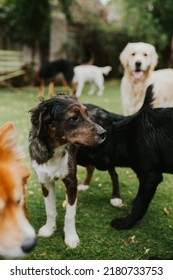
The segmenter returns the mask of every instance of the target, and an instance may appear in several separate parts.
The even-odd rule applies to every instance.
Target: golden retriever
[[[19,258],[23,256],[33,248],[35,244],[35,232],[25,216],[24,205],[24,187],[30,174],[28,167],[24,163],[22,159],[23,155],[22,155],[17,142],[17,134],[15,129],[12,123],[8,122],[0,128],[0,255],[7,258]]]
[[[147,43],[139,42],[137,43],[128,43],[120,55],[120,61],[124,68],[124,75],[122,79],[121,88],[121,95],[123,111],[124,115],[130,115],[138,111],[142,105],[144,100],[146,89],[150,83],[154,85],[154,94],[155,96],[154,107],[173,107],[173,69],[165,69],[153,71],[157,64],[158,60],[158,56],[154,46]]]

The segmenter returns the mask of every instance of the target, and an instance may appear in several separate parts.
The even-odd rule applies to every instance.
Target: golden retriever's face
[[[153,46],[149,44],[140,42],[141,43],[131,43],[127,44],[127,45],[123,51],[120,56],[120,60],[126,72],[130,75],[135,79],[139,79],[146,76],[149,71],[154,69],[157,64],[157,61],[158,57],[156,52],[154,46]]]
[[[30,174],[30,173],[27,167],[23,162],[17,145],[17,136],[14,128],[11,123],[7,123],[2,127],[0,129],[0,255],[9,258],[18,258],[23,256],[27,252],[32,249],[35,243],[35,234],[34,230],[28,221],[25,216],[24,207],[24,187]]]

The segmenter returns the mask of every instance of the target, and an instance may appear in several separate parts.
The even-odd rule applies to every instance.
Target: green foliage
[[[72,58],[76,57],[77,62],[79,57],[85,57],[86,50],[87,51],[94,55],[94,64],[99,66],[103,66],[108,65],[112,66],[112,70],[108,77],[120,77],[122,73],[119,58],[120,53],[126,44],[130,39],[130,35],[126,34],[124,29],[117,29],[116,27],[112,27],[102,22],[99,23],[90,21],[77,26],[76,39],[72,43],[68,42],[62,49],[67,51],[68,56],[76,55]]]
[[[82,23],[72,22],[76,29],[76,38],[72,42],[70,41],[64,46],[63,50],[65,50],[69,57],[71,57],[79,61],[78,57],[83,56],[83,50],[90,50],[95,56],[94,64],[101,66],[108,64],[112,66],[113,70],[109,77],[120,77],[122,74],[122,69],[119,60],[119,56],[122,50],[129,41],[137,42],[140,41],[147,42],[154,45],[159,55],[159,67],[168,67],[170,56],[170,42],[172,34],[173,18],[172,16],[173,12],[172,0],[167,0],[163,2],[155,0],[145,0],[147,1],[139,0],[126,0],[122,2],[122,13],[120,16],[121,19],[119,23],[113,22],[109,23],[105,19],[100,17],[96,11],[90,11],[81,7],[81,11],[83,15]]]
[[[69,39],[63,50],[67,52],[67,56],[71,59],[82,61],[81,56],[86,55],[84,50],[88,50],[94,54],[95,58],[95,64],[100,65],[110,64],[113,68],[112,75],[120,76],[120,70],[119,55],[126,44],[130,41],[143,41],[153,44],[156,48],[160,58],[159,61],[162,66],[167,67],[169,63],[170,55],[170,41],[172,37],[173,15],[173,9],[172,0],[167,0],[163,1],[159,0],[128,0],[118,1],[118,5],[122,6],[119,17],[122,19],[118,22],[108,22],[104,13],[100,14],[97,10],[92,10],[82,4],[82,1],[72,0],[58,0],[57,12],[61,10],[65,15],[69,24],[69,29],[75,27],[76,29],[76,38],[73,40]],[[51,0],[29,0],[3,0],[0,11],[1,36],[8,37],[14,41],[23,43],[31,46],[34,50],[37,46],[42,53],[49,50],[50,8]],[[110,1],[110,5],[117,5],[117,1]]]
[[[132,41],[142,41],[150,43],[154,45],[160,55],[164,61],[167,56],[169,60],[170,50],[170,43],[172,36],[173,17],[172,16],[173,12],[173,8],[172,1],[170,0],[163,1],[159,0],[145,0],[147,1],[139,0],[126,0],[124,10],[125,11],[124,16],[124,21],[126,32],[131,38]]]
[[[0,20],[3,25],[3,35],[9,37],[12,41],[19,42],[26,44],[33,48],[37,46],[41,48],[48,44],[49,38],[50,14],[50,8],[48,0],[36,0],[38,1],[32,0],[29,1],[25,0],[6,0],[3,6],[0,11]]]
[[[78,5],[76,4],[78,3],[74,0],[59,0],[59,3],[61,11],[65,14],[66,18],[69,23],[72,23],[73,19],[73,15],[71,11],[72,6]]]

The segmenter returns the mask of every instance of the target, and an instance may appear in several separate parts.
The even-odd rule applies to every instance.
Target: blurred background
[[[57,59],[64,58],[69,59],[78,63],[82,63],[88,60],[92,55],[94,58],[94,64],[100,66],[111,65],[113,69],[108,78],[121,78],[122,74],[122,69],[120,65],[119,58],[120,53],[128,42],[136,42],[141,41],[150,43],[154,45],[159,55],[159,61],[158,68],[162,68],[173,67],[173,9],[172,0],[166,0],[164,1],[158,0],[57,0],[0,0],[0,50],[13,50],[20,51],[23,66],[30,65],[38,66],[47,61],[53,61]],[[31,76],[29,80],[33,80]],[[0,57],[0,64],[2,59]]]

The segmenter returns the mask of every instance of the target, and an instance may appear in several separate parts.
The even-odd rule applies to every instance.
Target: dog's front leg
[[[118,175],[115,170],[114,167],[113,168],[109,168],[108,171],[112,181],[112,186],[113,188],[112,193],[112,197],[110,201],[110,204],[114,206],[120,206],[122,204],[122,200],[120,196],[119,184],[118,179]]]
[[[76,211],[77,199],[77,184],[76,175],[72,176],[68,175],[63,181],[64,181],[66,188],[66,210],[64,226],[65,242],[65,244],[71,248],[75,248],[78,244],[79,242],[79,238],[76,231],[75,222]]]
[[[77,98],[81,96],[84,85],[84,82],[83,81],[79,81],[77,85],[77,87],[75,95]]]
[[[56,207],[55,188],[54,181],[50,181],[48,180],[43,184],[42,182],[42,190],[44,198],[45,204],[46,213],[47,217],[46,224],[42,227],[40,229],[38,233],[38,236],[41,236],[48,237],[52,235],[56,229],[56,216],[57,214]]]
[[[93,165],[87,165],[86,168],[87,174],[85,179],[83,183],[83,184],[78,185],[78,190],[83,190],[83,191],[87,190],[90,186],[91,179],[95,168]]]

